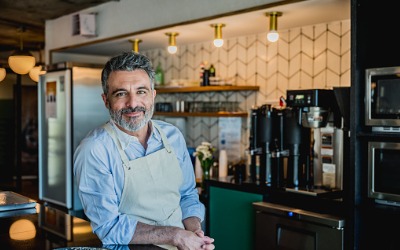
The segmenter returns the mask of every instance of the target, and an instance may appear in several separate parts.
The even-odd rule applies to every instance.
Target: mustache
[[[140,106],[133,108],[132,107],[121,109],[120,112],[122,114],[124,114],[136,112],[146,112],[146,108],[144,107],[138,107]]]

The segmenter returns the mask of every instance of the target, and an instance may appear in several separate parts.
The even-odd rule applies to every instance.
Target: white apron
[[[161,136],[164,148],[149,155],[129,161],[127,156],[122,148],[114,130],[109,122],[103,126],[111,136],[119,151],[123,164],[125,177],[121,200],[118,211],[133,217],[139,221],[150,225],[167,226],[174,226],[184,228],[182,221],[182,212],[180,206],[180,198],[179,188],[183,180],[181,169],[178,160],[163,131],[152,121],[153,128],[158,130]],[[163,245],[162,247],[169,249],[175,249],[177,248]]]

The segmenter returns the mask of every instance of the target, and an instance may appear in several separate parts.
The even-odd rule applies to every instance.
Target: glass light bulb
[[[214,41],[213,42],[215,47],[222,47],[224,43],[224,40],[222,39],[214,39]]]
[[[271,42],[275,42],[278,41],[279,37],[279,33],[275,30],[271,30],[267,35],[267,40]]]
[[[168,46],[168,48],[167,49],[170,54],[175,54],[177,51],[177,46]]]

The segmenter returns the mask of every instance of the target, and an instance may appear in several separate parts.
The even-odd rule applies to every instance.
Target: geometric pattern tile
[[[328,23],[324,23],[285,30],[280,30],[280,38],[278,42],[272,43],[267,42],[265,33],[251,35],[227,39],[222,48],[216,48],[209,42],[179,46],[177,54],[169,55],[164,49],[156,49],[141,52],[150,58],[156,67],[160,63],[165,73],[165,82],[182,79],[191,82],[200,80],[200,66],[203,61],[215,66],[217,76],[238,85],[259,86],[260,90],[256,93],[247,91],[239,92],[211,93],[159,94],[156,98],[156,102],[170,102],[174,103],[178,100],[191,101],[238,101],[241,111],[250,111],[252,106],[259,106],[266,103],[276,104],[281,96],[285,97],[286,89],[330,88],[336,86],[350,86],[350,19]],[[200,117],[190,117],[186,119],[187,143],[189,147],[195,147],[203,141],[210,141],[213,145],[218,146],[218,118]],[[248,144],[249,124],[249,119],[244,118],[241,131],[242,148],[246,149]]]

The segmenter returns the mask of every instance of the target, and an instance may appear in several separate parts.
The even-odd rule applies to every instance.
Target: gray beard
[[[150,105],[152,106],[147,110],[143,107],[127,108],[116,111],[109,109],[109,112],[112,120],[118,125],[124,129],[131,132],[135,132],[139,130],[145,126],[150,120],[153,115],[154,111],[154,105]],[[136,117],[130,117],[128,121],[127,119],[123,117],[123,114],[131,112],[137,112],[140,111],[144,112],[144,117],[143,119]]]

